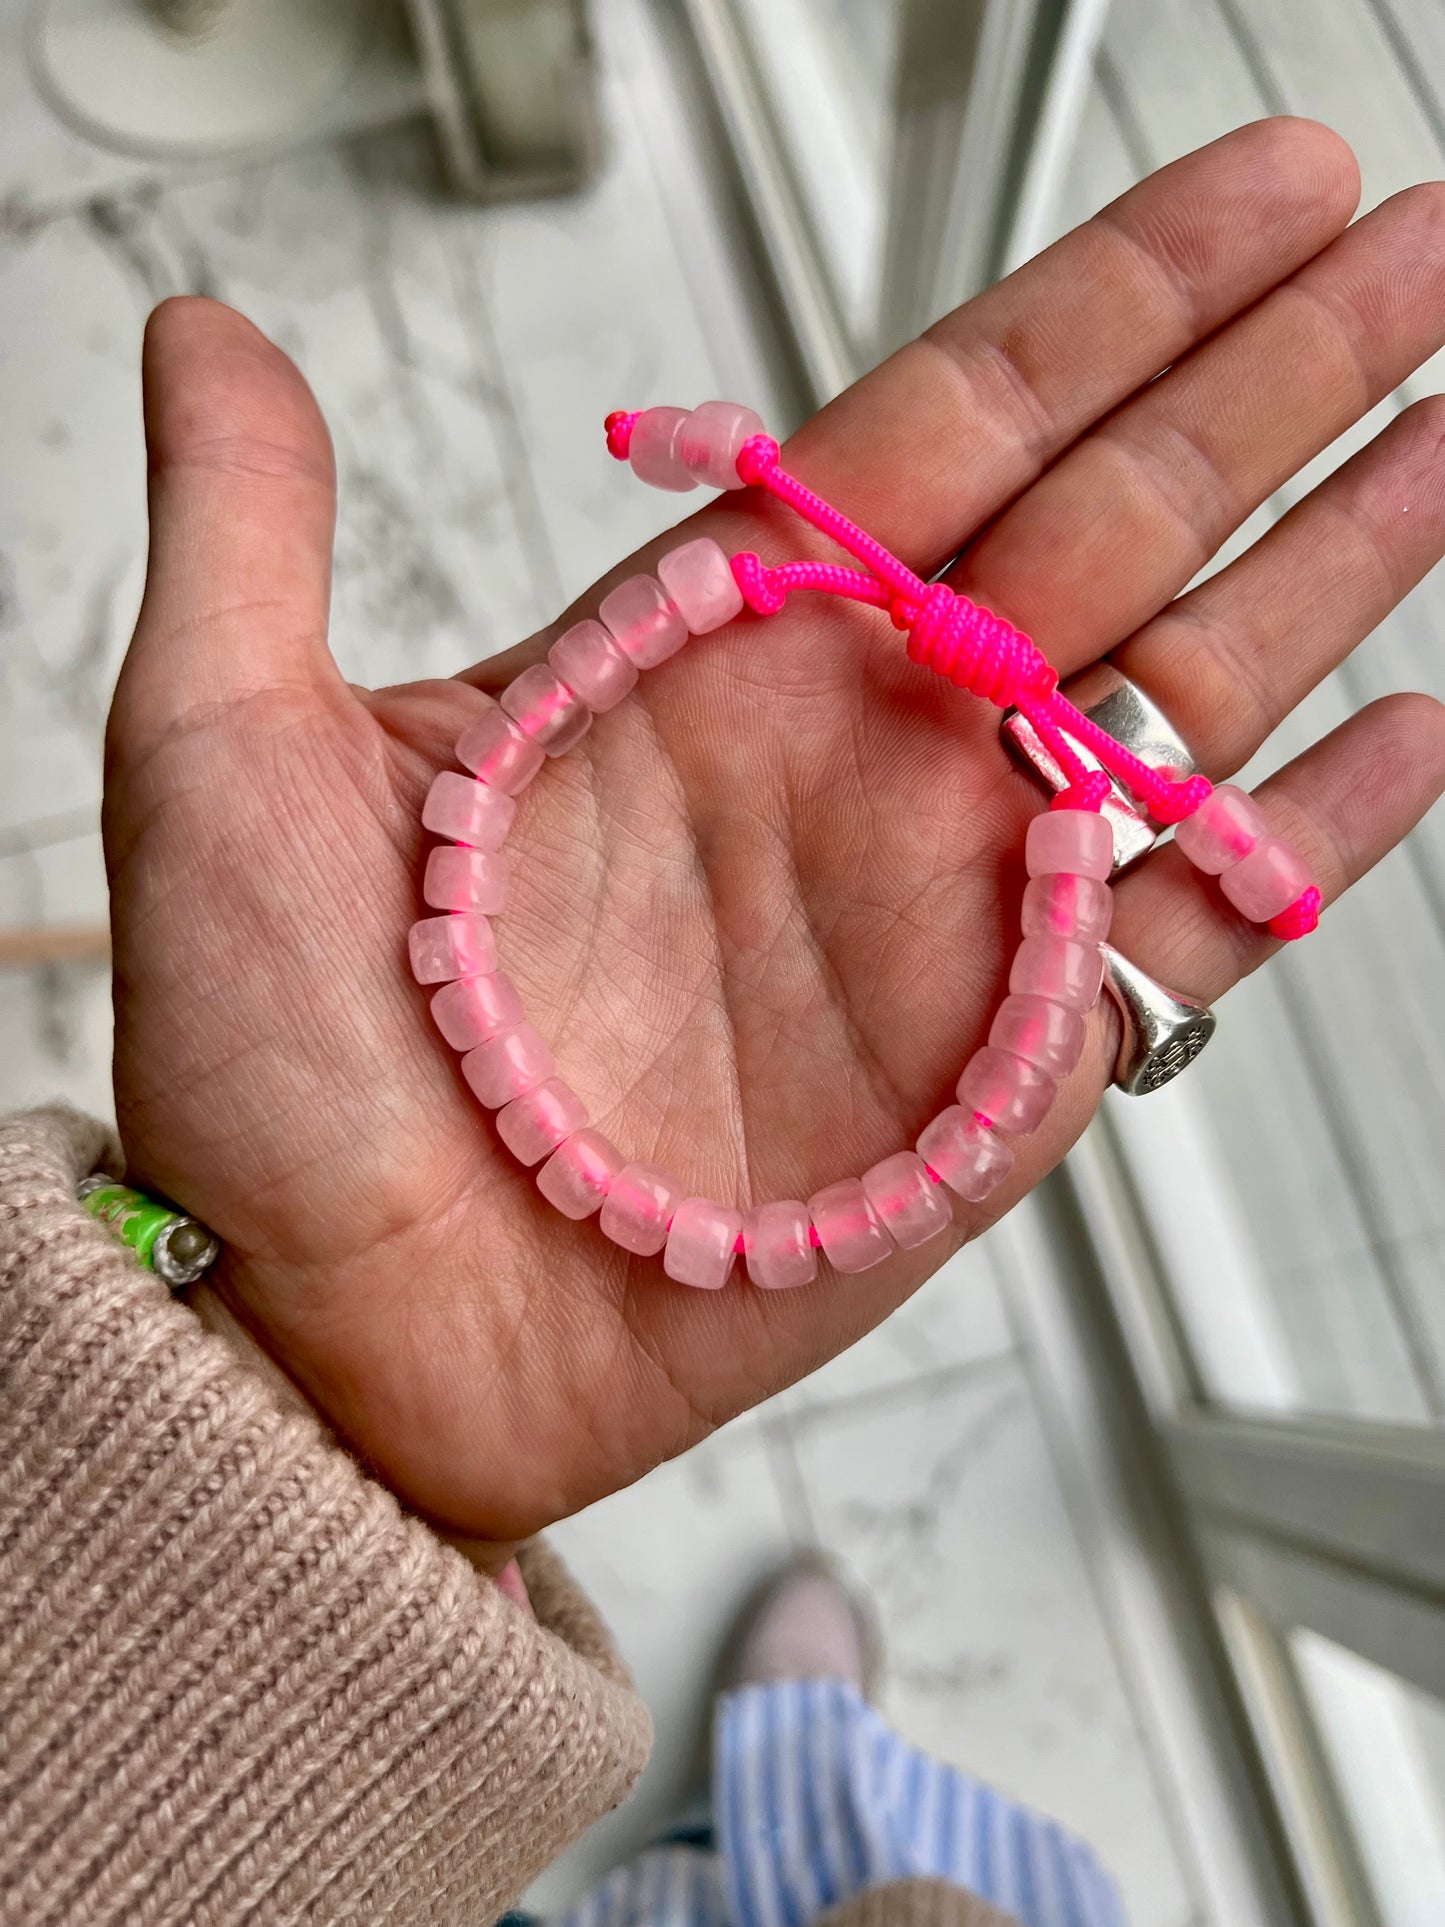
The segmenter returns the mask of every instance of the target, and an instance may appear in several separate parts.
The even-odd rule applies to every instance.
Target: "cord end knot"
[[[639,411],[615,410],[606,416],[604,425],[609,453],[617,460],[627,460],[633,429],[639,417]]]
[[[752,485],[761,481],[780,465],[780,448],[776,440],[765,434],[757,434],[749,437],[743,444],[737,458],[736,467],[739,477],[745,484]]]
[[[1311,885],[1291,904],[1269,921],[1268,928],[1272,934],[1286,941],[1294,941],[1310,934],[1317,928],[1322,904],[1322,893],[1317,886]]]
[[[1183,821],[1197,811],[1213,792],[1213,785],[1206,777],[1196,774],[1184,780],[1165,779],[1144,797],[1151,815],[1160,823],[1172,825]]]
[[[730,565],[733,576],[746,605],[759,615],[771,615],[781,610],[786,600],[786,590],[773,579],[774,572],[766,569],[756,554],[748,551],[739,551],[732,556]]]

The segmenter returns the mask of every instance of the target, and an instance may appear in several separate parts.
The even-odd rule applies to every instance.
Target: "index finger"
[[[1234,315],[1255,302],[1340,234],[1358,204],[1359,176],[1352,152],[1336,134],[1312,121],[1279,118],[1250,124],[1162,169],[1001,282],[949,314],[823,409],[787,444],[787,465],[925,576],[947,563],[978,526],[1021,491],[1082,432]]]

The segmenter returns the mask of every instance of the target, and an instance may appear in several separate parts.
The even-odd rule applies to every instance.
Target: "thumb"
[[[334,466],[328,432],[311,392],[293,363],[240,314],[208,299],[181,297],[162,302],[147,322],[143,354],[144,415],[148,456],[150,541],[146,588],[135,632],[118,682],[111,720],[111,749],[135,755],[192,715],[197,719],[264,689],[307,687],[341,680],[326,643],[335,503]]]

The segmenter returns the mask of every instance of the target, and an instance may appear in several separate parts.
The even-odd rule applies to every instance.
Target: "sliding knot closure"
[[[1057,686],[1057,674],[1031,640],[1006,621],[941,583],[934,583],[917,602],[908,596],[894,597],[888,609],[895,626],[907,632],[909,659],[936,671],[957,686],[1002,708],[1045,699]]]

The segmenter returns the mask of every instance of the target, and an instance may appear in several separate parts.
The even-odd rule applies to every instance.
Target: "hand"
[[[153,540],[146,597],[110,720],[105,827],[114,901],[118,1117],[133,1174],[198,1213],[227,1244],[217,1287],[258,1340],[403,1498],[457,1532],[510,1541],[616,1488],[847,1345],[901,1302],[947,1253],[938,1247],[793,1293],[692,1292],[551,1211],[493,1135],[405,971],[405,931],[419,913],[420,803],[466,722],[551,636],[447,680],[367,692],[344,684],[326,648],[334,489],[327,434],[300,375],[240,317],[190,299],[157,310],[144,351]],[[1248,128],[1160,173],[1007,281],[947,318],[826,409],[788,445],[787,464],[926,574],[964,550],[949,579],[1031,632],[1066,675],[1106,652],[1164,706],[1213,778],[1225,777],[1436,561],[1445,545],[1445,415],[1438,400],[1408,411],[1234,564],[1180,594],[1237,523],[1445,339],[1445,192],[1413,189],[1344,232],[1358,192],[1353,158],[1323,128],[1284,120]],[[880,613],[799,596],[783,615],[693,641],[526,791],[509,847],[515,872],[502,959],[597,1124],[631,1157],[662,1162],[722,1201],[806,1195],[913,1141],[985,1032],[1016,937],[1025,826],[1041,800],[997,745],[997,713],[913,665]],[[1333,899],[1409,830],[1445,784],[1445,712],[1424,696],[1376,702],[1267,785],[1266,810]],[[1117,889],[1119,946],[1166,982],[1213,1000],[1275,948],[1166,847]],[[1056,1163],[1094,1112],[1117,1041],[1106,999],[1082,1064],[988,1209],[957,1209],[959,1239],[1003,1213]],[[809,551],[804,525],[750,498],[723,497],[689,525],[775,560]]]

